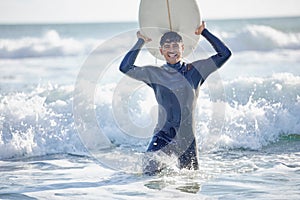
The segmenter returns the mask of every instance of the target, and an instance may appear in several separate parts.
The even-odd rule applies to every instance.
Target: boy
[[[228,60],[231,55],[231,51],[216,37],[205,28],[204,22],[196,29],[195,34],[203,36],[213,47],[217,53],[209,58],[192,62],[188,64],[182,62],[182,56],[184,49],[184,44],[180,35],[175,32],[167,32],[161,37],[160,46],[160,51],[167,62],[162,67],[148,66],[140,67],[134,65],[137,56],[144,43],[151,41],[151,39],[143,35],[139,32],[137,33],[138,41],[134,46],[126,55],[120,65],[120,71],[133,78],[144,82],[153,89],[157,101],[159,105],[158,120],[152,139],[149,144],[146,152],[154,152],[161,151],[169,155],[175,155],[178,159],[180,168],[182,168],[198,170],[198,159],[197,146],[195,138],[194,117],[194,111],[199,89],[207,77],[213,72],[224,64]],[[155,174],[161,170],[161,163],[156,160],[149,160],[144,167],[144,174]]]

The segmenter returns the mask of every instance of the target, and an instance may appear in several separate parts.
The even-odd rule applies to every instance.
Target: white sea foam
[[[69,38],[61,37],[56,30],[49,30],[41,37],[26,37],[14,39],[0,39],[0,58],[17,58],[38,57],[42,57],[65,56],[76,56],[89,53],[95,45],[97,41],[93,40],[87,40],[81,41],[73,38]]]
[[[237,29],[225,32],[220,30],[211,30],[214,34],[220,37],[230,48],[234,53],[246,51],[268,52],[270,51],[286,49],[295,50],[300,50],[300,33],[296,32],[282,31],[270,26],[262,25],[248,25],[246,26],[237,28]],[[205,42],[201,40],[200,45],[205,47],[209,49],[209,45]]]
[[[233,33],[221,33],[224,37],[225,40],[232,49],[232,50],[237,51],[253,50],[258,51],[270,51],[276,49],[300,49],[300,33],[291,33],[283,32],[269,26],[259,25],[249,25]]]
[[[0,117],[1,121],[0,126],[1,134],[0,147],[1,153],[0,158],[6,158],[27,155],[42,155],[54,153],[64,153],[76,151],[82,151],[81,144],[73,126],[71,96],[72,98],[72,89],[65,87],[37,87],[34,91],[27,93],[13,93],[0,97],[1,100],[0,107],[1,112]]]
[[[275,74],[271,77],[267,78],[250,77],[246,78],[238,78],[224,83],[226,95],[226,101],[212,101],[206,86],[201,90],[196,115],[196,128],[201,150],[213,150],[223,148],[243,148],[258,149],[278,140],[281,134],[299,134],[300,126],[299,114],[300,110],[300,78],[291,74]],[[73,87],[65,86],[50,86],[39,86],[34,90],[29,92],[9,93],[0,97],[0,136],[0,158],[7,158],[15,156],[32,155],[41,155],[55,153],[81,153],[85,152],[76,130],[72,113],[72,107]],[[131,133],[126,133],[117,125],[121,122],[116,121],[112,108],[112,99],[116,84],[109,84],[98,87],[96,95],[95,109],[100,128],[115,145],[130,145],[142,151],[146,147],[148,140],[142,132],[140,136],[133,137]],[[150,123],[153,118],[149,117],[154,100],[152,93],[145,89],[138,95],[134,95],[132,101],[136,103],[126,104],[135,112],[134,116],[128,116],[127,121],[139,117],[143,123]],[[216,106],[225,106],[225,114],[222,127],[217,132],[213,131],[212,108]],[[135,126],[144,126],[138,121],[134,121]]]

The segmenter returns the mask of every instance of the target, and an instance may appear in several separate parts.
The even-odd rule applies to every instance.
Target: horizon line
[[[107,20],[100,21],[96,20],[78,21],[70,21],[66,20],[66,21],[21,21],[10,22],[4,21],[1,22],[0,20],[0,25],[34,25],[53,24],[58,24],[56,25],[63,24],[99,24],[104,23],[102,24],[111,23],[138,23],[138,20],[123,20],[125,21],[119,20],[120,21],[114,20]],[[230,20],[246,20],[265,19],[270,19],[289,18],[296,18],[300,17],[300,15],[288,15],[284,16],[268,16],[248,17],[238,17],[218,18],[208,18],[204,21],[220,21],[225,20],[223,21]]]

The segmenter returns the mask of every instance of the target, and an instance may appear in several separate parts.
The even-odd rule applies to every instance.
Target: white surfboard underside
[[[192,52],[197,45],[199,40],[199,35],[196,35],[195,32],[196,28],[200,26],[201,20],[200,11],[196,0],[141,0],[139,10],[139,24],[142,34],[152,39],[152,41],[146,44],[146,46],[152,55],[159,59],[164,59],[159,50],[160,45],[159,42],[161,37],[165,32],[172,31],[178,32],[183,38],[184,45],[185,47],[184,51],[183,56],[186,57]]]

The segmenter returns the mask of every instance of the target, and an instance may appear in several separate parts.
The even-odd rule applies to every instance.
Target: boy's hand
[[[195,30],[195,34],[198,35],[200,35],[205,28],[205,26],[206,26],[204,21],[202,21],[202,24]]]
[[[143,39],[146,43],[152,41],[152,39],[143,35],[142,35],[140,31],[137,32],[137,37]]]

